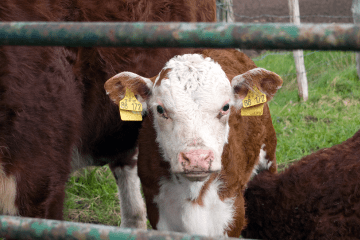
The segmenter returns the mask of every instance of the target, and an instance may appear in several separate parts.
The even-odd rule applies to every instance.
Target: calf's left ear
[[[118,105],[120,101],[125,97],[126,89],[127,89],[134,93],[134,94],[142,104],[148,100],[151,95],[151,91],[153,84],[151,80],[131,72],[121,72],[113,77],[106,81],[104,87],[108,95],[112,101]]]
[[[267,101],[271,100],[277,91],[277,90],[281,88],[283,81],[280,76],[275,73],[262,68],[254,68],[242,74],[237,76],[232,79],[231,83],[235,97],[235,104],[238,108],[242,108],[242,101],[247,95],[250,90],[253,91],[256,86],[260,91],[266,95]]]

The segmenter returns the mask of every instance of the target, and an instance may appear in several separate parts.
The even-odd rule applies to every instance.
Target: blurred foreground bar
[[[0,22],[0,45],[56,46],[63,46],[76,47],[80,46],[89,47],[95,46],[112,47],[183,47],[206,48],[230,48],[253,49],[273,49],[292,50],[296,49],[327,50],[360,51],[360,25],[352,24],[303,24],[299,26],[292,24],[273,23],[263,24],[225,23],[160,23],[136,22],[132,23],[126,22]]]

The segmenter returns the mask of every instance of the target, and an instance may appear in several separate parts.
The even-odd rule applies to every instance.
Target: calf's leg
[[[122,165],[115,163],[109,164],[111,170],[115,177],[119,192],[120,205],[121,211],[121,227],[128,228],[140,228],[145,229],[147,228],[146,219],[146,210],[144,201],[141,193],[140,180],[137,173],[137,165],[138,151],[137,147],[126,155],[127,161],[121,161],[130,163],[126,165]]]

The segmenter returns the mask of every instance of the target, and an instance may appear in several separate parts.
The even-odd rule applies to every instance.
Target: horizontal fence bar
[[[82,46],[86,47],[97,46],[120,47],[183,47],[206,48],[229,48],[254,49],[276,49],[291,50],[296,49],[360,51],[360,25],[348,24],[303,24],[299,26],[291,24],[276,23],[260,24],[228,23],[160,23],[136,22],[132,23],[126,22],[39,22],[0,22],[0,45],[60,46],[68,46],[73,47]]]
[[[197,240],[230,239],[234,240],[238,238],[232,238],[218,237],[214,238],[181,233],[160,231],[123,228],[101,225],[80,223],[72,222],[51,220],[32,218],[28,218],[8,216],[0,216],[0,237],[15,239],[41,239],[58,240],[62,239],[67,240],[101,240],[111,240],[115,239],[120,240],[140,240],[147,239],[168,240],[172,239],[181,240]]]

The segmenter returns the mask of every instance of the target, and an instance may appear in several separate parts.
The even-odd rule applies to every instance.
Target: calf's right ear
[[[125,97],[126,89],[127,89],[134,93],[140,103],[141,102],[143,105],[143,111],[148,109],[144,109],[145,103],[149,99],[151,95],[151,91],[153,84],[151,80],[134,73],[130,72],[121,72],[113,77],[106,81],[104,87],[108,96],[109,96],[112,101],[118,105],[120,101]]]

